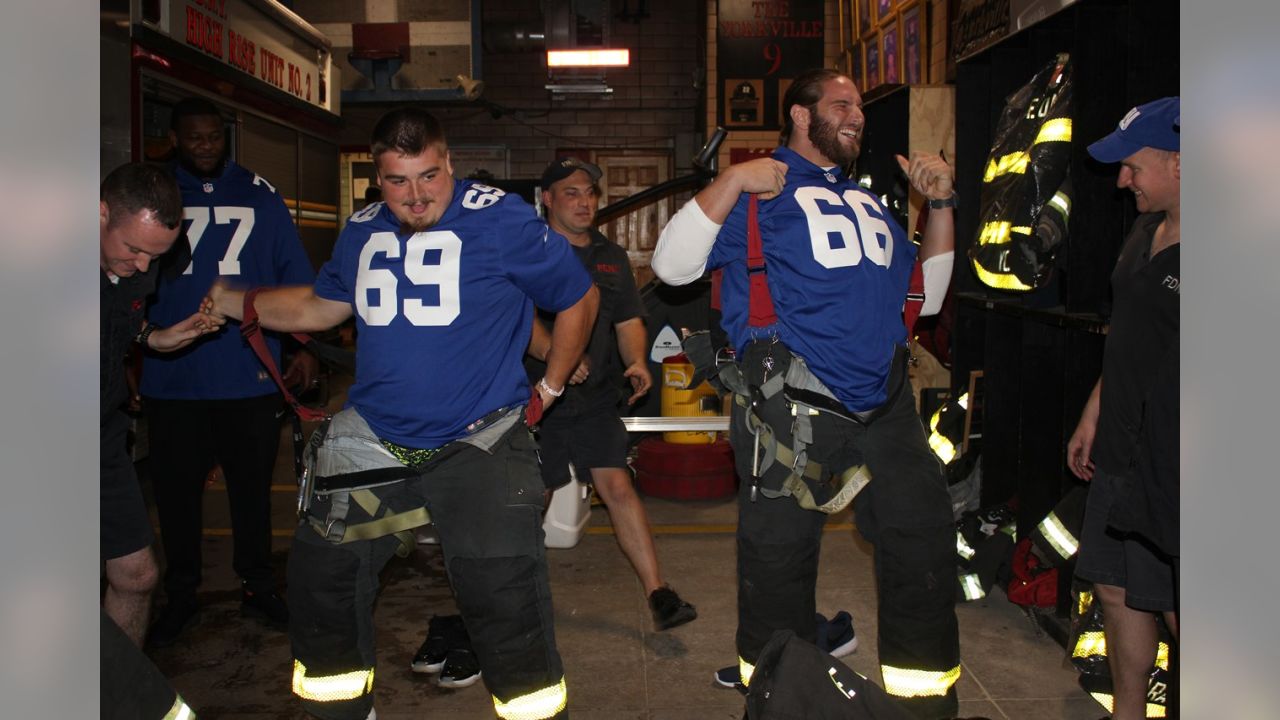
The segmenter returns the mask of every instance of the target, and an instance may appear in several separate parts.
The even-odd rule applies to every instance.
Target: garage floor
[[[575,548],[548,550],[559,647],[564,658],[572,717],[591,720],[736,720],[743,716],[743,697],[712,682],[713,671],[734,662],[735,597],[734,500],[672,501],[645,497],[665,578],[700,611],[698,620],[668,632],[654,633],[638,581],[616,544],[605,507],[592,508],[588,528]],[[225,486],[217,481],[206,492],[205,573],[199,620],[172,646],[149,653],[201,718],[285,719],[305,717],[288,689],[292,664],[287,636],[239,615],[239,585],[230,567],[231,545]],[[959,607],[963,670],[958,686],[962,716],[1034,720],[1094,720],[1107,713],[1080,689],[1064,651],[998,589],[985,599]],[[455,611],[438,546],[421,545],[408,559],[394,559],[384,573],[382,593],[376,611],[378,654],[376,704],[379,720],[406,718],[493,719],[492,703],[482,684],[459,690],[442,689],[408,668],[432,614]],[[877,681],[875,590],[869,547],[857,534],[847,513],[830,518],[825,538],[818,592],[818,610],[830,615],[841,609],[851,611],[861,647],[844,661],[855,670]],[[292,449],[284,432],[274,494],[276,562],[282,580],[293,526]],[[146,483],[146,461],[139,468]]]

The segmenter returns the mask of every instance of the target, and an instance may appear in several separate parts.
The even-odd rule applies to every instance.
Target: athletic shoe
[[[242,592],[241,615],[255,617],[264,620],[269,624],[282,629],[287,628],[289,617],[289,613],[286,603],[274,590],[252,591],[245,587]]]
[[[446,688],[463,688],[474,684],[480,679],[481,673],[476,656],[470,649],[462,648],[454,648],[449,651],[438,679],[438,686]]]
[[[818,647],[834,657],[843,657],[853,653],[858,648],[858,641],[852,625],[850,613],[841,610],[830,620],[820,614],[816,614]],[[717,685],[728,688],[734,688],[745,693],[747,688],[740,682],[739,668],[736,664],[716,671],[714,678]]]
[[[436,673],[441,672],[451,647],[470,646],[460,615],[437,616],[433,615],[429,623],[427,636],[410,663],[412,671],[419,673]]]
[[[722,687],[735,689],[744,694],[747,692],[747,687],[740,682],[739,666],[735,665],[719,669],[714,675],[714,680],[716,684]]]
[[[681,599],[675,591],[668,586],[663,586],[653,591],[649,596],[648,600],[656,630],[661,631],[676,627],[696,619],[697,615],[695,607]]]
[[[837,658],[843,657],[855,652],[858,646],[858,640],[853,627],[850,614],[846,611],[841,610],[829,621],[821,614],[816,615],[817,625],[817,647]]]

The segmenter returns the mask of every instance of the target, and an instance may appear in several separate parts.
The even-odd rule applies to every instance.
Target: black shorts
[[[103,559],[119,558],[150,546],[155,538],[132,460],[126,447],[130,419],[122,412],[114,411],[101,427],[100,470],[100,554]]]
[[[1097,469],[1090,484],[1076,571],[1077,576],[1087,581],[1125,588],[1126,605],[1136,609],[1155,612],[1176,610],[1176,590],[1173,565],[1170,559],[1136,536],[1117,531],[1107,526],[1107,519],[1123,481],[1118,477]]]
[[[556,489],[569,482],[569,462],[573,463],[578,481],[589,483],[591,468],[627,468],[628,433],[616,409],[611,406],[604,406],[587,412],[559,418],[552,411],[541,424],[538,435],[543,482],[548,489]]]

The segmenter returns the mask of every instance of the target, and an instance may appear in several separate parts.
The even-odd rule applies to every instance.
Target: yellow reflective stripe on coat
[[[543,720],[551,717],[564,710],[567,705],[567,688],[563,676],[557,684],[517,697],[504,703],[494,695],[493,699],[496,715],[504,720]]]
[[[1106,656],[1106,645],[1105,636],[1102,631],[1088,631],[1080,634],[1074,647],[1072,653],[1072,657],[1082,658],[1097,655],[1102,656]]]
[[[180,695],[175,694],[175,701],[167,713],[163,716],[161,720],[195,720],[196,714],[183,700]]]
[[[749,685],[750,680],[754,670],[754,665],[739,657],[739,673],[740,681],[744,687]]]
[[[1069,531],[1054,512],[1050,512],[1041,522],[1038,527],[1046,539],[1063,560],[1068,559],[1075,555],[1078,549],[1078,543],[1076,539]]]
[[[1148,702],[1145,707],[1145,718],[1163,718],[1167,717],[1165,706]],[[1113,712],[1113,695],[1100,692],[1091,692],[1090,695],[1108,712]]]
[[[996,178],[1006,174],[1025,174],[1030,158],[1028,152],[1015,152],[990,161],[986,169],[983,180],[985,182],[990,182]]]
[[[970,601],[982,598],[987,594],[981,586],[980,579],[976,573],[970,573],[959,576],[959,578],[963,593],[966,600]]]
[[[1070,215],[1071,202],[1069,197],[1062,191],[1058,191],[1047,203],[1047,205],[1054,207],[1066,218]]]
[[[1046,121],[1041,127],[1033,144],[1034,145],[1046,142],[1067,142],[1071,140],[1072,136],[1072,122],[1070,118],[1059,118]]]
[[[912,697],[945,696],[960,677],[961,669],[959,665],[947,671],[931,671],[899,668],[882,664],[881,668],[886,692],[897,697]]]
[[[968,543],[960,531],[957,531],[956,535],[957,541],[957,552],[959,556],[966,560],[972,559],[976,553],[976,552]]]
[[[329,676],[308,676],[305,666],[296,659],[292,681],[292,692],[300,698],[321,702],[329,702],[356,699],[372,691],[374,670],[370,668]]]
[[[1105,657],[1107,653],[1105,636],[1102,630],[1081,633],[1072,652],[1072,656],[1082,658],[1096,655]],[[1163,641],[1159,641],[1157,648],[1157,652],[1155,660],[1155,667],[1168,672],[1169,666],[1170,645]]]
[[[1077,613],[1082,616],[1087,613],[1092,604],[1093,598],[1091,591],[1084,591],[1079,594],[1077,608]]]
[[[982,282],[990,287],[1001,289],[1018,290],[1031,290],[1030,286],[1023,283],[1015,276],[1011,274],[1000,274],[992,272],[983,267],[979,263],[975,263],[974,268],[979,278]]]

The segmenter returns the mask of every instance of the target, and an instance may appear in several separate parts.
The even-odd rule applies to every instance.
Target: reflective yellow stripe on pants
[[[326,676],[308,676],[306,668],[301,662],[295,659],[295,664],[292,682],[292,692],[300,698],[320,702],[329,702],[356,699],[372,691],[374,672],[373,668],[363,669],[341,674]]]
[[[162,718],[162,720],[195,720],[196,716],[195,712],[185,703],[180,695],[176,695],[174,703],[166,714]]]
[[[754,671],[754,665],[739,657],[739,670],[740,682],[745,686],[749,686],[750,679]]]
[[[567,687],[565,681],[562,677],[557,684],[515,698],[505,703],[495,697],[493,699],[496,715],[504,720],[545,720],[564,710],[567,705]]]
[[[916,697],[945,696],[960,677],[961,669],[959,665],[947,671],[931,671],[901,668],[884,665],[881,666],[885,689],[888,694],[899,697]]]

